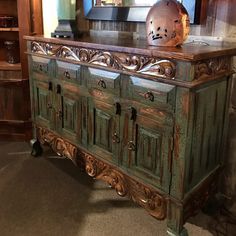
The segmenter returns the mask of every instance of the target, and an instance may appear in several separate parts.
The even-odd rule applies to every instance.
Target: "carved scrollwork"
[[[229,57],[221,57],[219,58],[213,58],[209,60],[203,61],[198,62],[195,66],[195,79],[199,80],[201,79],[208,78],[212,76],[230,71],[231,65],[231,61]]]
[[[32,42],[31,45],[31,51],[34,53],[46,55],[49,54],[44,50],[43,46],[42,46],[37,42]]]
[[[37,127],[37,136],[39,140],[42,144],[48,143],[56,153],[67,157],[73,161],[76,164],[80,163],[85,169],[89,176],[93,177],[93,178],[102,180],[109,184],[121,197],[127,196],[135,202],[147,210],[149,214],[160,220],[165,219],[167,212],[167,199],[159,194],[158,192],[150,188],[145,186],[137,181],[122,173],[112,166],[97,159],[91,155],[79,149],[75,146],[64,140],[52,132],[46,129],[41,127]]]
[[[169,60],[166,60],[155,58],[146,57],[138,55],[131,55],[123,53],[104,51],[95,50],[84,48],[63,46],[45,43],[32,42],[31,47],[33,53],[47,55],[79,62],[84,62],[90,64],[97,65],[114,69],[130,72],[149,75],[156,76],[167,79],[174,79],[175,77],[176,67],[174,63]]]
[[[80,60],[77,55],[72,51],[74,50],[70,48],[65,46],[62,46],[56,51],[55,56],[61,58],[68,59],[76,61],[80,61]]]
[[[75,163],[76,163],[77,155],[77,148],[73,145],[59,137],[54,134],[46,129],[40,127],[38,128],[37,129],[37,136],[42,144],[44,144],[46,143],[50,145],[53,150],[54,151],[60,156],[64,156],[70,159]]]
[[[166,216],[166,210],[167,212],[166,205],[167,207],[166,199],[160,195],[155,191],[134,180],[118,171],[109,165],[101,161],[96,159],[92,156],[88,154],[84,154],[84,159],[86,172],[91,176],[97,179],[102,180],[106,182],[112,187],[113,187],[120,196],[127,196],[135,202],[147,210],[151,215],[160,220],[164,219]]]

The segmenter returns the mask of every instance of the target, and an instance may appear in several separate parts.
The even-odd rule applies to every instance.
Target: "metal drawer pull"
[[[39,65],[39,69],[42,73],[43,69],[43,68],[41,64]]]
[[[48,103],[47,106],[48,109],[52,109],[52,107],[53,109],[52,104]]]
[[[129,108],[129,110],[131,110],[130,120],[131,120],[135,121],[137,116],[137,110],[133,107]]]
[[[53,90],[52,82],[49,82],[48,85],[48,90],[51,91]]]
[[[136,150],[135,145],[133,141],[129,141],[128,144],[128,150],[133,151],[135,151]]]
[[[97,84],[104,89],[106,88],[106,84],[104,80],[100,79]]]
[[[115,132],[112,137],[112,142],[115,143],[120,143],[120,139],[116,132]]]
[[[115,111],[116,109],[115,114],[117,115],[121,115],[121,107],[120,103],[116,102],[114,105],[115,107]]]
[[[56,88],[56,92],[57,94],[61,94],[61,85],[58,84]]]
[[[150,100],[152,103],[154,100],[154,96],[152,92],[150,91],[149,91],[144,94],[144,98]]]
[[[64,72],[64,77],[67,79],[71,79],[70,75],[71,74],[67,71]]]

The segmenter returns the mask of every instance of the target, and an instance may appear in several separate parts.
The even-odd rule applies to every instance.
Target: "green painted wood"
[[[52,60],[47,58],[32,56],[30,58],[29,56],[30,62],[30,71],[33,77],[41,79],[46,78],[48,79],[48,77],[53,76],[54,69],[52,65]]]
[[[34,81],[33,83],[33,87],[35,99],[33,100],[34,102],[34,109],[35,113],[34,116],[35,120],[37,123],[46,127],[50,127],[51,126],[52,116],[52,109],[53,107],[51,93],[48,88],[49,84],[45,82],[38,81]]]
[[[189,172],[187,167],[191,159],[191,153],[192,137],[193,129],[194,99],[194,93],[190,93],[190,89],[181,88],[177,88],[176,95],[175,118],[174,131],[173,129],[174,135],[174,147],[172,155],[171,168],[171,176],[170,189],[169,191],[170,195],[178,199],[184,199],[184,193],[186,176]]]
[[[188,173],[186,177],[185,190],[187,192],[189,191],[202,180],[213,171],[216,167],[220,165],[219,158],[222,154],[222,149],[221,142],[222,144],[223,125],[224,113],[225,115],[227,81],[225,80],[211,86],[196,91],[194,95],[195,97],[194,106],[195,114],[193,118],[193,132],[191,150],[191,156],[190,160],[186,166]]]
[[[56,74],[56,78],[60,80],[66,81],[67,82],[71,82],[80,85],[82,84],[81,67],[82,66],[70,63],[60,61],[56,61],[55,66]]]
[[[97,90],[101,91],[103,93],[108,93],[118,96],[120,95],[120,73],[117,73],[103,70],[99,69],[92,68],[88,68],[84,70],[84,76],[87,80],[87,85],[90,91]]]
[[[118,151],[120,143],[119,117],[115,113],[113,104],[104,103],[99,101],[94,101],[94,99],[90,98],[89,102],[88,125],[88,149],[92,152],[101,157],[111,162],[118,163]]]
[[[129,80],[129,84],[123,88],[126,92],[123,93],[125,97],[125,98],[138,101],[149,106],[155,106],[159,108],[166,108],[173,109],[175,105],[175,96],[176,88],[175,86],[162,83],[153,81],[149,81],[140,77],[130,76],[131,77],[127,77],[123,78]]]
[[[155,186],[163,190],[167,191],[169,190],[170,178],[171,172],[170,171],[171,151],[172,153],[173,128],[165,123],[157,123],[155,119],[151,119],[141,115],[140,114],[143,107],[140,103],[138,108],[136,106],[137,115],[135,120],[131,120],[130,114],[126,113],[121,118],[124,129],[122,135],[123,133],[123,138],[122,149],[126,149],[123,152],[124,156],[122,156],[121,168],[122,168],[129,173],[142,179],[146,182]]]

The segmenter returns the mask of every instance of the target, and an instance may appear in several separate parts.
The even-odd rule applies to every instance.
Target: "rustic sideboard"
[[[183,226],[187,219],[198,212],[210,196],[217,191],[218,180],[223,164],[228,121],[228,112],[232,75],[232,58],[236,53],[236,48],[224,48],[196,45],[187,45],[178,48],[150,47],[141,41],[117,40],[106,38],[85,37],[78,40],[71,40],[30,36],[26,36],[28,51],[32,108],[35,136],[41,144],[49,144],[56,153],[70,158],[75,164],[83,166],[89,175],[105,181],[115,189],[120,196],[127,196],[147,210],[149,214],[160,220],[167,219],[167,235],[188,235]]]

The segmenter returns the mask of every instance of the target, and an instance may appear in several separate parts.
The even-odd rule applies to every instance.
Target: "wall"
[[[44,34],[46,37],[50,37],[52,32],[55,30],[58,24],[57,13],[57,4],[58,0],[49,0],[51,1],[46,0],[42,0],[43,14],[43,20],[44,30]]]

